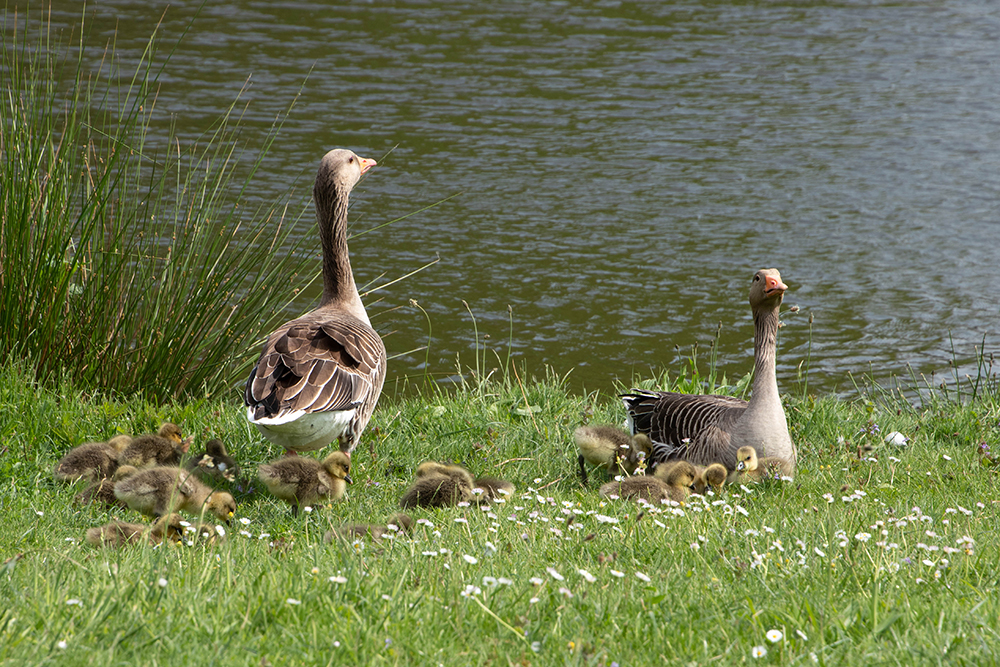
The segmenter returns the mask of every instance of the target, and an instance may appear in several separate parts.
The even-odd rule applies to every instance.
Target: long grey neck
[[[779,317],[780,302],[775,308],[754,310],[754,353],[755,363],[751,402],[756,403],[761,401],[778,400],[778,390],[776,378],[776,340]]]
[[[325,188],[316,187],[314,194],[323,253],[323,280],[324,288],[320,308],[331,306],[347,309],[367,321],[367,316],[358,293],[350,263],[347,242],[347,220],[349,189],[334,185]]]

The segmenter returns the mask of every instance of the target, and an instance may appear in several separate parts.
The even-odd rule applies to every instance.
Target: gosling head
[[[325,458],[322,465],[331,476],[338,479],[342,479],[349,484],[354,483],[350,476],[350,459],[346,453],[339,451],[335,451]]]
[[[693,465],[686,461],[679,461],[664,468],[661,473],[660,468],[657,469],[657,476],[661,478],[666,484],[673,486],[693,488],[698,475],[696,470]]]
[[[756,450],[752,447],[748,446],[743,446],[737,452],[737,463],[736,470],[740,472],[746,472],[756,470],[758,462]]]
[[[158,432],[159,436],[173,441],[178,444],[182,444],[183,440],[181,431],[177,425],[169,422],[162,425]]]
[[[235,514],[236,508],[236,504],[234,499],[228,492],[220,491],[215,491],[209,496],[206,507],[208,511],[222,521],[228,524]]]

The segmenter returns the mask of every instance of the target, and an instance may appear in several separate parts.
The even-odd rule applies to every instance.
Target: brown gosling
[[[383,537],[411,533],[413,522],[412,518],[403,513],[397,513],[391,517],[386,524],[354,524],[332,529],[325,534],[324,539],[327,543],[337,539],[348,541],[368,537],[377,543],[382,541]]]
[[[190,439],[182,439],[181,430],[173,423],[164,423],[156,435],[148,434],[135,437],[118,459],[121,464],[131,465],[140,469],[161,466],[176,466],[180,464],[183,455],[187,453],[190,445]]]
[[[418,466],[415,472],[415,478],[420,478],[435,475],[443,475],[452,477],[461,483],[471,486],[474,482],[472,475],[464,468],[460,466],[452,464],[444,464],[434,461],[425,461]]]
[[[720,463],[713,463],[705,468],[701,474],[701,482],[706,487],[711,487],[717,493],[721,492],[723,486],[727,480],[728,475],[728,471],[724,465]]]
[[[176,514],[169,514],[160,518],[150,526],[116,520],[102,526],[88,529],[85,535],[86,542],[96,547],[119,548],[134,544],[158,544],[165,538],[171,542],[178,542],[183,531],[180,516]]]
[[[175,467],[157,467],[139,471],[116,483],[114,488],[116,497],[132,509],[149,516],[161,516],[180,510],[196,515],[206,512],[227,523],[235,515],[236,505],[232,495],[223,491],[214,491],[199,480],[191,472]]]
[[[126,507],[114,494],[114,487],[117,482],[139,471],[133,466],[124,465],[118,467],[112,476],[104,478],[94,483],[75,496],[75,502],[80,505],[97,504],[105,508]]]
[[[56,465],[54,471],[54,476],[57,480],[73,482],[82,479],[93,482],[109,477],[114,473],[119,464],[119,457],[131,442],[131,437],[127,435],[118,435],[105,442],[96,442],[86,443],[70,450]]]
[[[421,474],[418,468],[418,476],[414,482],[400,500],[399,504],[404,509],[416,507],[441,507],[452,506],[462,502],[475,502],[471,477],[466,470],[464,475],[456,472],[452,474],[430,473]]]
[[[477,495],[477,498],[480,503],[486,503],[495,501],[505,497],[513,496],[516,490],[514,485],[509,481],[489,476],[477,477],[473,482],[473,493]],[[477,494],[477,490],[482,490],[481,494]]]
[[[208,441],[205,452],[197,453],[186,462],[185,468],[192,470],[203,480],[224,478],[229,481],[234,481],[240,472],[240,467],[237,461],[229,455],[222,441],[218,439],[213,439]]]
[[[585,462],[604,468],[609,475],[622,471],[630,475],[634,473],[640,462],[649,457],[653,445],[646,434],[631,435],[613,426],[604,425],[590,426],[579,426],[574,432],[574,440],[580,451],[578,459],[582,481],[587,484],[587,475]]]
[[[333,452],[321,462],[310,457],[294,455],[284,457],[258,467],[258,477],[273,495],[291,505],[293,515],[297,515],[300,507],[317,505],[321,500],[337,500],[343,497],[346,490],[346,485],[352,483],[350,476],[350,459],[346,453],[338,450]]]
[[[740,448],[737,452],[737,463],[736,472],[740,480],[744,478],[757,482],[767,479],[778,479],[782,477],[791,477],[794,472],[794,466],[789,462],[778,457],[770,457],[758,458],[757,453],[754,447],[746,446]]]

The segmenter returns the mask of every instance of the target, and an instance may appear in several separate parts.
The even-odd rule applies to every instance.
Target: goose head
[[[783,295],[788,288],[782,281],[779,271],[775,269],[761,269],[755,273],[751,284],[749,300],[752,307],[757,308],[764,306],[776,306],[781,303]]]
[[[347,149],[335,149],[328,152],[321,161],[316,182],[317,189],[323,186],[332,186],[336,189],[350,191],[357,183],[363,174],[377,164],[375,160],[361,157]]]

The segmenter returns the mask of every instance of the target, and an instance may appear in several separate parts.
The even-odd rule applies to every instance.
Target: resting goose
[[[314,196],[323,254],[323,294],[319,307],[303,316],[282,325],[270,335],[246,383],[244,398],[247,409],[247,418],[269,440],[290,453],[320,449],[338,439],[339,449],[349,455],[356,445],[375,407],[385,378],[386,352],[379,335],[373,330],[355,284],[349,259],[346,228],[349,193],[366,171],[376,164],[374,160],[359,157],[349,150],[336,149],[327,153],[321,162],[314,186]]]
[[[794,471],[796,450],[789,435],[776,381],[775,360],[779,308],[786,288],[777,269],[761,269],[752,278],[749,298],[753,313],[755,331],[754,342],[755,365],[751,400],[747,402],[734,397],[634,390],[621,396],[627,410],[631,430],[648,434],[653,443],[652,462],[657,463],[681,458],[702,466],[720,461],[731,472],[737,467],[736,452],[742,446],[753,446],[760,455],[783,460]]]

